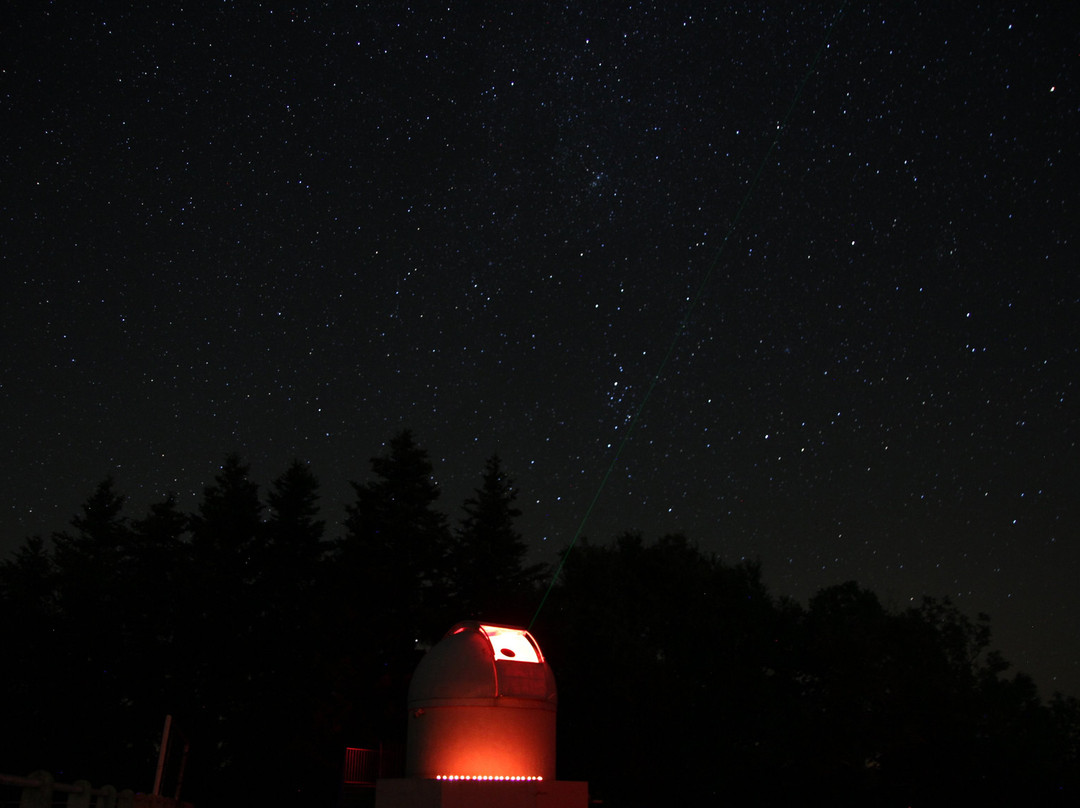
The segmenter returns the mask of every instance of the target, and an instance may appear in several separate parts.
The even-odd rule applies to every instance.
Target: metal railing
[[[0,785],[4,792],[0,805],[24,808],[53,808],[59,804],[69,808],[191,808],[190,804],[164,797],[137,793],[129,789],[119,791],[111,785],[95,787],[85,780],[80,780],[70,784],[56,782],[52,774],[46,771],[38,770],[25,777],[0,773]],[[17,801],[10,798],[18,794]]]
[[[119,791],[110,785],[95,788],[87,781],[81,780],[71,784],[57,783],[49,772],[35,771],[27,777],[0,774],[0,784],[20,790],[18,808],[51,808],[59,801],[68,808],[135,808],[135,793],[130,790]],[[59,795],[66,795],[66,799]]]

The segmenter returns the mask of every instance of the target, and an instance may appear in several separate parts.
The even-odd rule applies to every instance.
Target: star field
[[[403,426],[430,452],[451,518],[479,480],[484,458],[497,450],[521,491],[521,528],[539,560],[552,561],[574,535],[639,407],[641,413],[584,530],[596,542],[631,528],[650,536],[677,530],[727,559],[760,558],[774,594],[805,598],[822,586],[854,578],[896,607],[930,594],[991,615],[998,648],[1043,689],[1080,693],[1080,521],[1076,399],[1080,368],[1080,284],[1077,280],[1077,14],[1035,3],[971,8],[927,3],[858,5],[637,3],[433,4],[363,3],[342,9],[217,2],[177,11],[106,3],[26,4],[4,28],[2,175],[0,414],[4,465],[0,547],[5,556],[28,535],[59,530],[107,473],[130,498],[132,517],[172,490],[190,510],[228,451],[239,451],[264,486],[295,456],[310,462],[323,484],[324,516],[340,522],[351,481],[368,478],[368,460]]]

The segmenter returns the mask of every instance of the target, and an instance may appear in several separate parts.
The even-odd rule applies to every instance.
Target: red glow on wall
[[[406,775],[416,778],[514,782],[555,778],[556,689],[553,677],[538,645],[526,629],[468,621],[453,627],[421,660],[410,684]]]

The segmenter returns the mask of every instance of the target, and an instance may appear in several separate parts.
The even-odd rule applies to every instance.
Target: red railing
[[[381,775],[381,750],[347,747],[345,751],[344,776],[344,783],[348,785],[367,786],[374,786],[376,779]]]

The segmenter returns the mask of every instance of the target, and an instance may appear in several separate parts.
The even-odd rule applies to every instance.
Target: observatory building
[[[469,806],[497,806],[501,808],[584,808],[588,803],[587,782],[556,781],[555,763],[557,694],[554,677],[534,637],[523,628],[468,621],[456,624],[422,659],[414,674],[408,693],[406,775],[404,779],[379,780],[376,787],[376,808],[455,808]]]

